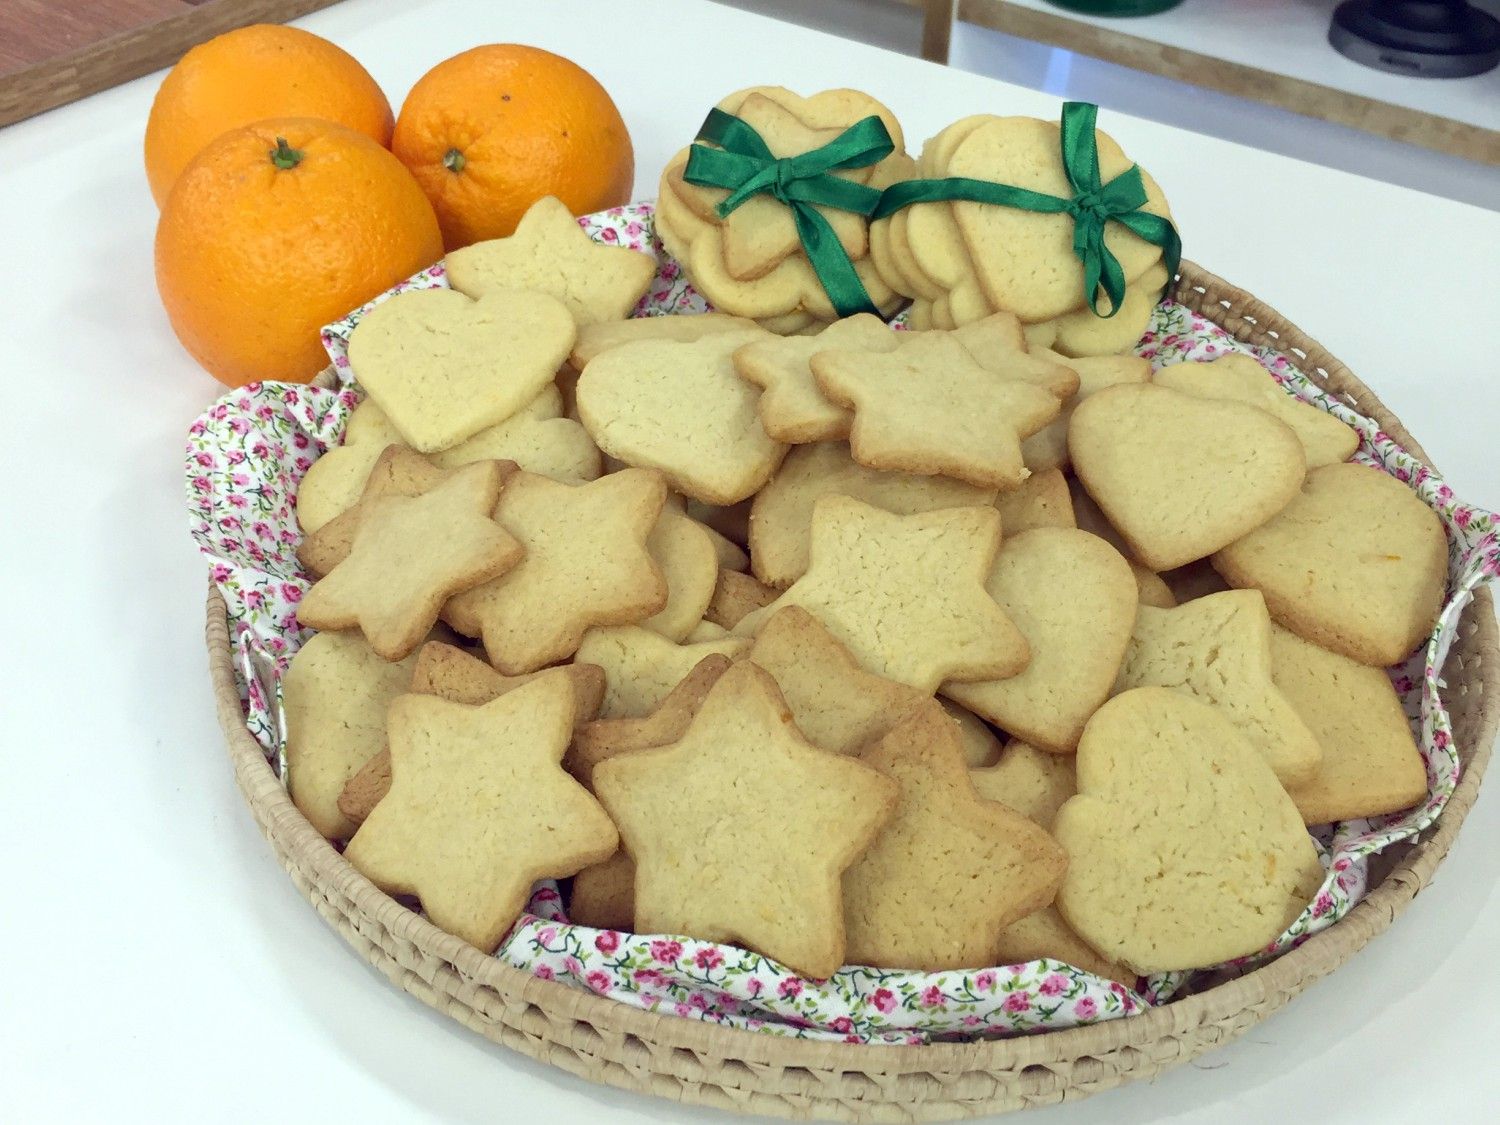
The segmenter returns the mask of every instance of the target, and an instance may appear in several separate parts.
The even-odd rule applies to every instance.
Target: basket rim
[[[1033,1064],[1094,1059],[1214,1023],[1280,993],[1297,989],[1335,969],[1388,926],[1424,886],[1450,848],[1479,790],[1500,720],[1500,650],[1492,595],[1480,588],[1463,616],[1475,618],[1474,646],[1490,660],[1480,670],[1479,740],[1469,751],[1453,798],[1426,837],[1410,847],[1386,878],[1341,920],[1284,955],[1239,977],[1175,1001],[1111,1021],[1012,1038],[914,1045],[854,1044],[780,1036],[648,1011],[556,981],[543,980],[476,949],[394,901],[357,871],[298,811],[242,719],[225,603],[209,579],[206,638],[218,715],[238,780],[267,837],[310,868],[317,880],[342,893],[380,928],[454,968],[461,979],[557,1020],[577,1020],[661,1047],[749,1062],[798,1065],[797,1053],[816,1053],[816,1069],[895,1075],[917,1072],[950,1076],[977,1071],[1013,1071]],[[1304,366],[1305,373],[1321,382],[1336,372],[1358,395],[1358,408],[1429,467],[1432,460],[1379,399],[1328,352],[1269,307],[1193,263],[1183,261],[1174,295],[1198,294],[1198,311],[1242,340],[1271,343]]]

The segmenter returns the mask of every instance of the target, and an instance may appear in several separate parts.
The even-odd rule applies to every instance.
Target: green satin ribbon
[[[1073,250],[1084,267],[1085,298],[1094,315],[1106,318],[1116,315],[1127,291],[1123,268],[1103,240],[1108,222],[1116,222],[1162,250],[1170,284],[1181,261],[1181,241],[1169,220],[1141,209],[1148,199],[1139,167],[1134,165],[1107,183],[1101,182],[1095,127],[1098,106],[1089,103],[1069,102],[1063,105],[1060,133],[1062,163],[1075,195],[1065,198],[1003,184],[965,178],[904,181],[890,186],[870,218],[872,222],[917,202],[966,201],[1011,207],[1039,213],[1066,213],[1074,222]],[[1097,302],[1101,286],[1111,302],[1110,312],[1100,314]]]
[[[695,139],[721,146],[717,149],[694,143],[683,176],[688,183],[731,190],[731,194],[715,208],[721,219],[755,196],[766,193],[789,207],[808,258],[839,317],[877,311],[829,221],[815,207],[822,206],[869,216],[883,198],[880,190],[829,173],[835,170],[870,166],[889,155],[895,147],[883,123],[876,115],[862,119],[824,146],[790,158],[776,158],[753,127],[734,115],[713,108]]]
[[[904,181],[882,191],[829,173],[836,170],[870,166],[889,155],[895,147],[883,123],[874,115],[861,120],[824,146],[790,158],[775,158],[755,129],[741,119],[719,109],[711,109],[696,139],[719,146],[692,145],[683,179],[698,185],[725,189],[732,193],[715,208],[722,219],[755,195],[769,194],[790,208],[807,257],[840,317],[877,311],[845,250],[818,206],[857,213],[873,222],[917,202],[966,201],[1012,207],[1040,213],[1067,213],[1074,219],[1074,251],[1084,266],[1086,299],[1095,316],[1114,316],[1123,301],[1126,283],[1122,266],[1103,241],[1106,224],[1115,221],[1162,249],[1170,280],[1180,263],[1181,242],[1170,221],[1140,210],[1147,198],[1138,165],[1102,184],[1095,135],[1096,107],[1089,103],[1065,103],[1061,123],[1062,160],[1075,195],[1068,199],[1002,184],[964,178]],[[1098,312],[1097,297],[1101,286],[1112,303],[1109,314]]]

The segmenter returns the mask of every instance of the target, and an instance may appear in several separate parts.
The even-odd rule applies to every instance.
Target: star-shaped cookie
[[[939,971],[997,964],[1000,932],[1012,922],[1050,904],[1060,885],[1068,862],[1061,848],[1038,826],[1006,805],[980,797],[968,775],[955,727],[936,703],[930,700],[857,758],[895,781],[901,790],[896,814],[867,851],[844,875],[843,894],[849,962],[877,967]]]
[[[984,587],[1000,545],[1000,515],[991,507],[947,509],[909,516],[897,516],[849,497],[833,495],[817,501],[812,522],[811,563],[807,571],[773,604],[744,618],[734,632],[752,636],[769,615],[787,605],[801,606],[819,620],[866,668],[930,694],[946,679],[969,681],[996,679],[1017,674],[1029,661],[1028,643]]]
[[[599,763],[623,753],[662,745],[680,739],[715,683],[732,664],[728,657],[713,653],[700,661],[651,713],[637,718],[602,719],[578,727],[563,766],[592,792],[594,769]],[[581,870],[575,878],[567,910],[572,921],[604,928],[633,928],[635,864],[623,850],[602,863]]]
[[[828,401],[816,384],[809,364],[813,354],[835,348],[862,351],[887,351],[896,349],[899,339],[878,316],[864,313],[837,321],[815,336],[774,337],[745,344],[733,354],[733,363],[740,376],[763,389],[757,408],[768,436],[790,445],[847,438],[852,418],[847,410]]]
[[[855,412],[849,440],[855,461],[874,468],[951,476],[979,486],[1015,488],[1025,479],[1020,440],[1038,431],[1060,413],[1057,396],[1034,384],[1002,377],[978,363],[964,347],[945,333],[914,334],[895,352],[831,350],[818,353],[809,361],[819,387],[830,400]]]
[[[948,334],[962,345],[978,363],[999,375],[1044,387],[1061,400],[1068,400],[1079,391],[1081,374],[1070,365],[1062,363],[1055,354],[1029,346],[1019,320],[1010,312],[998,312],[954,329]]]
[[[428,696],[403,695],[390,706],[388,725],[393,773],[392,788],[351,840],[345,854],[352,865],[388,893],[416,894],[431,922],[488,953],[493,952],[524,906],[533,883],[542,877],[563,878],[612,855],[619,843],[615,828],[597,801],[560,767],[572,730],[575,707],[571,678],[558,670],[482,706],[471,707]]]
[[[365,502],[372,504],[379,498],[386,495],[417,496],[448,476],[428,458],[403,444],[393,443],[383,447],[363,481],[354,503],[307,535],[297,549],[298,562],[315,578],[322,578],[347,557],[365,510]]]
[[[772,677],[754,663],[737,664],[719,678],[683,736],[671,744],[621,755],[597,765],[593,777],[597,793],[619,828],[624,847],[636,864],[636,926],[644,932],[689,933],[706,940],[739,942],[809,978],[826,979],[845,961],[840,876],[870,844],[895,804],[896,786],[872,768],[813,747],[797,730]]]
[[[532,290],[549,294],[564,302],[579,326],[627,318],[655,275],[656,263],[650,255],[622,247],[604,245],[589,238],[565,204],[553,196],[545,196],[532,205],[510,237],[476,243],[446,255],[447,278],[454,289],[476,299],[493,290]]]
[[[494,669],[483,660],[442,641],[429,641],[419,649],[412,661],[409,686],[403,677],[401,688],[415,694],[434,695],[452,702],[479,707],[553,670],[508,677]],[[383,748],[346,781],[336,800],[339,812],[353,825],[361,824],[389,791],[391,783],[391,763],[389,751]],[[572,679],[575,693],[575,727],[595,719],[605,692],[604,671],[595,665],[575,662],[559,669]],[[384,745],[384,713],[386,700],[380,703],[381,741]]]
[[[638,622],[665,608],[668,596],[667,583],[645,544],[660,516],[667,493],[662,476],[652,470],[628,469],[576,487],[520,471],[510,479],[493,514],[496,522],[510,532],[525,548],[525,556],[515,570],[449,600],[444,610],[445,619],[461,633],[482,638],[491,663],[507,675],[528,672],[571,656],[590,625]]]
[[[388,660],[400,660],[415,650],[435,623],[448,597],[501,576],[517,565],[523,553],[520,542],[491,518],[503,481],[500,464],[490,461],[463,467],[417,497],[387,495],[374,501],[364,512],[347,558],[313,586],[297,608],[301,624],[318,629],[361,628],[372,649]]]

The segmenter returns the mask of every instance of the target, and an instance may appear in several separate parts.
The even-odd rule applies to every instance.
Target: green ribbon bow
[[[769,194],[791,209],[799,238],[814,269],[840,318],[876,309],[828,220],[815,207],[824,206],[869,216],[883,198],[879,190],[829,173],[835,170],[870,166],[889,155],[895,147],[882,121],[875,115],[862,119],[824,146],[790,158],[776,158],[754,128],[739,118],[716,108],[710,111],[696,139],[717,144],[719,149],[693,144],[683,178],[692,184],[729,189],[732,193],[715,208],[721,220],[757,194]]]
[[[1181,257],[1181,241],[1171,221],[1140,209],[1148,199],[1138,164],[1105,183],[1101,182],[1095,127],[1098,106],[1089,103],[1069,102],[1063,105],[1060,133],[1062,163],[1075,195],[1064,198],[1013,186],[965,178],[904,181],[888,188],[870,218],[873,222],[915,202],[966,201],[1012,207],[1039,213],[1067,213],[1074,221],[1073,251],[1084,267],[1086,299],[1095,316],[1112,317],[1119,311],[1127,288],[1124,270],[1103,239],[1108,222],[1117,222],[1146,241],[1162,248],[1169,280],[1175,276]],[[1109,313],[1099,313],[1097,298],[1101,286],[1112,304]]]
[[[1086,299],[1095,316],[1112,317],[1120,308],[1127,287],[1122,266],[1103,240],[1108,222],[1120,223],[1139,237],[1162,248],[1169,277],[1175,276],[1181,257],[1181,240],[1169,220],[1139,209],[1148,201],[1139,167],[1135,165],[1107,183],[1101,183],[1095,129],[1097,106],[1089,103],[1065,102],[1061,120],[1062,163],[1075,195],[1065,198],[1003,184],[964,178],[905,181],[880,190],[829,174],[835,170],[870,166],[890,154],[895,147],[882,121],[873,115],[858,122],[824,146],[793,157],[776,158],[752,126],[724,110],[711,109],[696,139],[720,146],[692,145],[684,175],[687,182],[732,192],[715,210],[722,219],[756,194],[769,194],[790,208],[807,257],[840,317],[877,311],[829,222],[815,207],[824,206],[860,214],[873,222],[917,202],[966,201],[1010,207],[1041,213],[1066,213],[1074,219],[1074,251],[1084,267]],[[1096,302],[1101,287],[1111,301],[1111,312],[1101,315]]]

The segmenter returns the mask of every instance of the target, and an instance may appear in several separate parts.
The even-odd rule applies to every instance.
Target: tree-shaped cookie
[[[487,952],[493,952],[524,906],[536,879],[565,877],[614,853],[619,838],[600,804],[559,765],[572,731],[575,708],[571,678],[559,670],[476,708],[428,696],[402,695],[391,706],[388,725],[393,771],[392,788],[351,840],[345,854],[352,865],[388,893],[416,894],[432,923]]]
[[[924,692],[864,670],[849,652],[807,611],[791,605],[777,609],[762,625],[745,657],[772,673],[782,691],[800,731],[816,745],[835,753],[853,754],[868,742],[887,733],[899,720],[929,698]]]
[[[548,294],[563,302],[579,326],[625,319],[643,296],[657,270],[652,256],[623,247],[606,245],[589,238],[565,204],[554,196],[545,196],[530,207],[511,236],[472,244],[447,254],[445,262],[448,280],[455,290],[477,299],[492,291],[527,290]]]
[[[857,759],[893,779],[901,790],[895,815],[866,853],[846,872],[843,891],[849,962],[880,967],[935,971],[997,964],[999,935],[1006,925],[1051,903],[1068,862],[1062,850],[1040,827],[1003,804],[981,798],[968,776],[955,727],[935,702],[927,701]]]
[[[813,514],[811,566],[773,605],[746,616],[735,631],[752,636],[768,615],[787,605],[801,606],[821,622],[868,669],[931,694],[944,679],[972,681],[1016,675],[1030,659],[1025,639],[984,587],[1000,545],[999,515],[991,506],[950,509],[899,517],[849,497],[834,495],[819,500]]]
[[[1262,597],[1254,590],[1233,590],[1202,597],[1170,610],[1140,606],[1117,682],[1117,690],[1153,686],[1172,688],[1195,696],[1221,710],[1245,740],[1262,755],[1285,786],[1301,784],[1312,778],[1322,758],[1322,749],[1298,713],[1274,683],[1272,673],[1270,621]]]
[[[666,583],[646,544],[662,510],[667,492],[661,475],[649,470],[626,470],[583,485],[570,486],[524,472],[513,475],[494,511],[494,519],[523,545],[526,557],[511,572],[448,601],[444,617],[459,631],[482,639],[491,662],[507,675],[532,671],[572,655],[590,625],[641,621],[664,608],[668,595]]]
[[[944,684],[943,692],[1021,739],[1062,754],[1073,750],[1088,718],[1110,694],[1136,620],[1138,602],[1136,581],[1125,558],[1100,538],[1072,528],[1039,528],[1005,541],[986,588],[1027,640],[1032,660],[1017,676],[987,682]]]
[[[753,663],[740,663],[721,675],[683,736],[671,744],[620,755],[598,765],[592,774],[597,793],[620,829],[623,846],[637,864],[635,922],[641,931],[685,934],[705,940],[739,942],[810,978],[827,978],[845,961],[841,876],[870,844],[896,802],[896,785],[868,766],[815,748],[798,732],[772,677]]]
[[[375,500],[363,514],[348,557],[312,587],[297,608],[300,623],[319,630],[360,627],[373,650],[389,660],[399,660],[414,651],[435,623],[447,598],[501,576],[517,565],[524,551],[516,538],[490,517],[502,488],[501,465],[487,460],[454,471],[448,478],[416,497],[389,495]]]
[[[830,400],[854,411],[850,440],[855,461],[874,468],[951,476],[979,486],[1016,488],[1026,477],[1019,443],[1058,416],[1059,398],[1033,383],[1007,378],[979,364],[961,344],[944,333],[917,333],[892,352],[831,350],[815,353],[810,362],[819,387]]]
[[[732,357],[739,346],[766,335],[757,328],[749,332],[719,332],[688,343],[669,340],[640,341],[601,353],[587,365],[577,385],[577,406],[581,420],[601,450],[627,464],[660,469],[678,492],[713,505],[732,505],[754,494],[776,470],[787,447],[769,438],[756,409],[760,391],[736,375]]]

